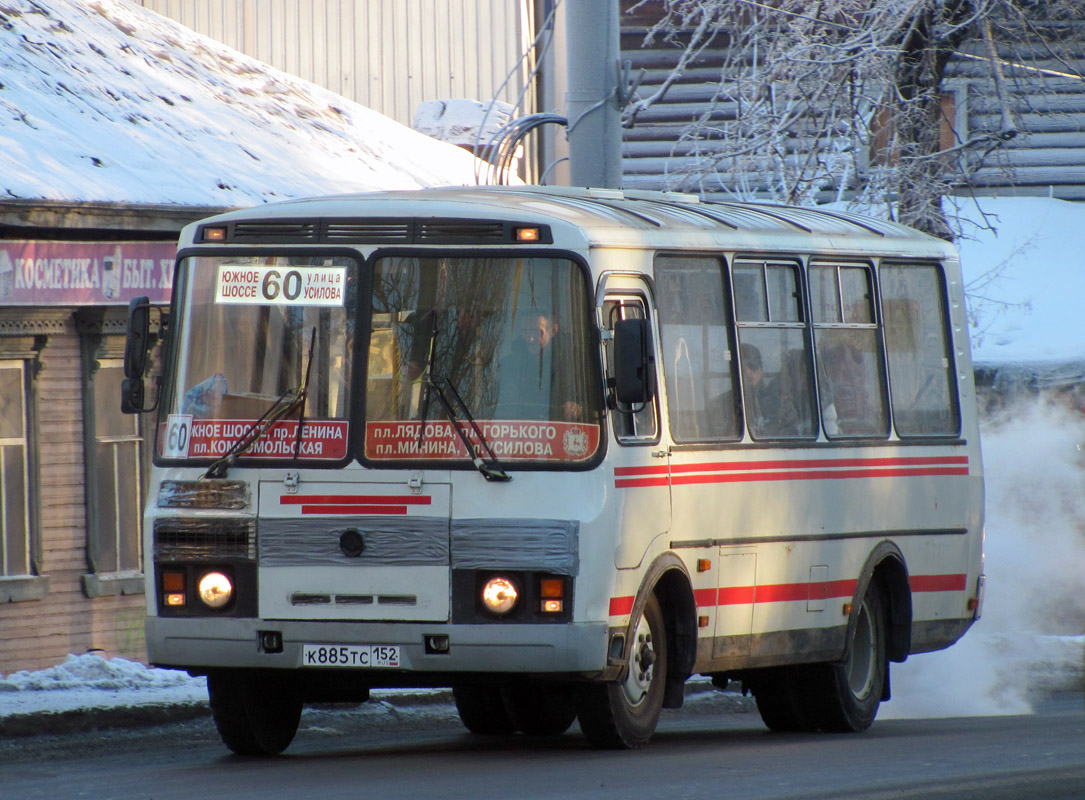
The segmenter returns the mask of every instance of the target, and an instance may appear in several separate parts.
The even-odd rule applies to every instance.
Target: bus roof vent
[[[406,243],[411,241],[411,229],[410,220],[400,219],[363,218],[365,219],[325,219],[323,241],[347,243]]]
[[[500,221],[445,219],[419,219],[417,223],[417,243],[482,243],[507,241],[506,225]]]
[[[230,238],[234,241],[257,241],[266,242],[287,241],[292,242],[315,241],[317,237],[318,227],[315,220],[270,220],[268,221],[255,221],[237,222],[232,227],[232,234]]]

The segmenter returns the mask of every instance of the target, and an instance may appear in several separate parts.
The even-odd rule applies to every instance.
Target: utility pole
[[[566,98],[571,185],[600,188],[621,188],[621,151],[622,135],[618,85],[620,48],[619,39],[619,0],[565,0],[567,59],[567,94]]]

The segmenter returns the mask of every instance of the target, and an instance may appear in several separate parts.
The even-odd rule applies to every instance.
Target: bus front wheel
[[[577,706],[577,715],[583,732],[593,746],[601,748],[633,749],[645,745],[654,733],[662,707],[667,671],[667,642],[662,611],[654,593],[649,598],[634,628],[627,678],[620,682],[587,685],[581,689]]]
[[[296,681],[291,676],[240,670],[220,670],[209,673],[207,680],[209,703],[217,730],[224,744],[235,754],[253,756],[270,756],[279,754],[288,747],[297,732],[303,705],[302,694]]]

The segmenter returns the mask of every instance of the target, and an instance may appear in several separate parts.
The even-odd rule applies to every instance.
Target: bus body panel
[[[736,674],[763,667],[840,660],[866,587],[876,580],[894,603],[892,624],[907,629],[898,657],[952,645],[976,619],[982,573],[983,477],[959,262],[949,245],[885,222],[846,223],[828,214],[821,230],[797,209],[794,224],[779,221],[787,211],[731,206],[716,211],[666,198],[628,200],[618,193],[526,190],[396,193],[281,204],[223,215],[202,225],[282,224],[294,220],[481,219],[545,225],[552,250],[582,261],[597,314],[608,300],[643,302],[655,348],[656,430],[651,436],[619,435],[613,403],[602,413],[598,459],[590,464],[506,464],[511,482],[486,481],[470,463],[380,463],[358,458],[343,466],[238,463],[227,477],[248,485],[252,503],[242,511],[159,507],[156,486],[167,480],[198,482],[208,465],[158,460],[145,519],[147,576],[157,576],[148,597],[147,643],[150,662],[201,671],[227,667],[305,669],[303,646],[398,646],[398,667],[361,669],[358,680],[369,685],[448,685],[465,673],[614,681],[627,673],[628,639],[650,593],[658,592],[689,635],[686,673]],[[717,257],[726,276],[736,260],[763,258],[793,262],[804,279],[815,260],[864,265],[875,275],[884,263],[938,265],[944,276],[959,430],[952,435],[902,440],[891,427],[883,436],[834,441],[820,428],[804,441],[756,440],[746,430],[730,441],[675,442],[662,353],[654,258],[663,252]],[[221,522],[254,527],[258,598],[254,614],[169,613],[160,573],[170,565],[155,534],[183,517],[210,531]],[[554,578],[566,581],[566,617],[525,622],[478,616],[468,583],[509,571],[523,579]],[[402,259],[486,258],[488,243],[337,243],[358,255],[364,291],[374,262],[393,245]],[[591,330],[590,368],[607,378],[607,331],[598,325]],[[230,243],[231,252],[273,252],[288,245],[258,238]],[[198,225],[183,233],[179,263],[202,251]],[[319,253],[329,245],[291,242],[291,251]],[[363,336],[369,299],[361,298],[356,336]],[[262,643],[269,632],[282,648],[269,652]],[[446,637],[447,650],[434,650],[432,637]],[[492,250],[507,258],[509,243]]]

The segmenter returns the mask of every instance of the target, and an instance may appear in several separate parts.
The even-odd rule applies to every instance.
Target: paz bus
[[[476,735],[559,735],[575,722],[593,747],[634,748],[650,741],[662,709],[680,707],[691,676],[751,692],[766,726],[775,731],[862,731],[890,695],[890,663],[949,646],[980,616],[983,597],[983,481],[959,258],[949,244],[894,223],[833,211],[742,203],[711,203],[676,194],[542,187],[471,187],[307,199],[227,213],[187,226],[181,235],[171,307],[159,323],[143,299],[130,304],[123,407],[158,406],[153,467],[144,524],[148,657],[153,664],[206,675],[214,721],[228,749],[271,756],[291,744],[304,703],[366,700],[374,687],[450,687],[462,723]],[[143,396],[148,353],[163,328],[159,391]]]

